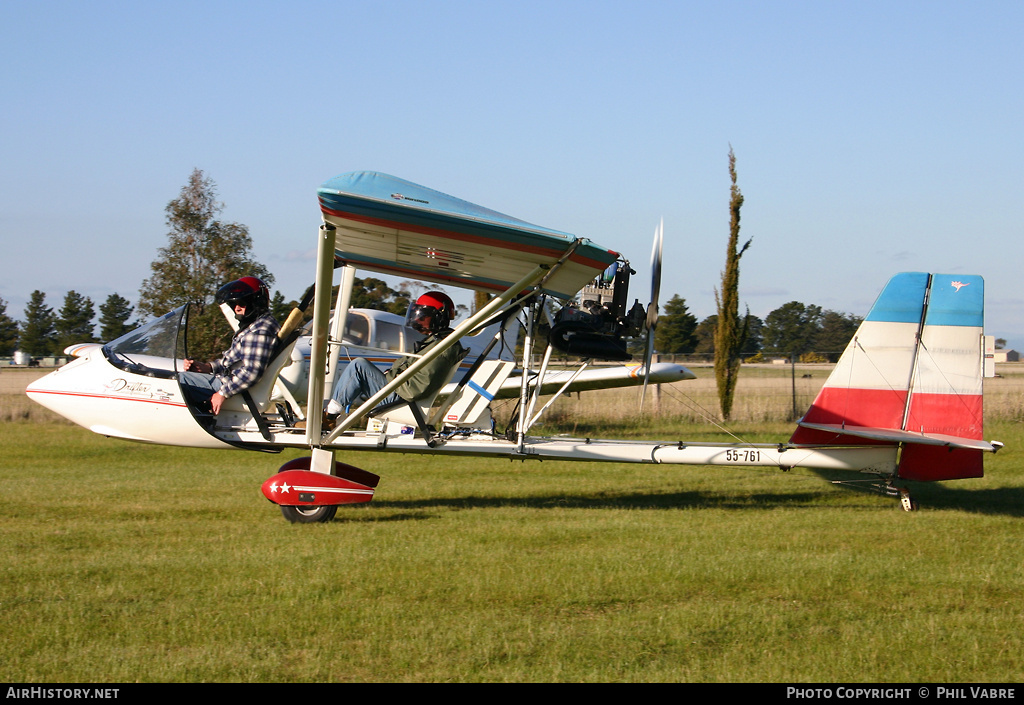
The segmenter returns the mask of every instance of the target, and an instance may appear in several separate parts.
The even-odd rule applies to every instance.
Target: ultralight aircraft
[[[979,276],[907,272],[890,279],[789,441],[772,444],[578,439],[533,435],[532,430],[560,393],[581,389],[672,382],[696,377],[683,366],[651,364],[660,281],[663,226],[655,230],[650,302],[628,304],[629,262],[620,254],[570,234],[536,226],[419,185],[378,172],[349,172],[325,182],[318,190],[321,213],[315,283],[282,327],[275,356],[261,379],[244,394],[230,397],[216,417],[191,403],[178,383],[187,354],[187,304],[105,345],[80,346],[75,359],[27,387],[30,398],[98,434],[135,441],[206,448],[239,448],[277,453],[286,448],[309,448],[310,456],[289,461],[262,485],[263,494],[293,523],[329,522],[339,505],[371,501],[380,477],[336,460],[344,450],[470,455],[501,458],[790,468],[862,472],[875,490],[899,498],[902,509],[916,508],[904,481],[932,481],[982,477],[984,453],[995,453],[1003,444],[983,440],[982,412],[984,280]],[[322,427],[320,410],[343,363],[354,356],[373,356],[380,365],[406,349],[399,330],[385,346],[368,329],[397,321],[348,307],[356,270],[487,292],[492,297],[442,342],[329,430]],[[436,397],[382,408],[377,405],[444,349],[461,341],[473,350]],[[646,338],[643,364],[606,370],[589,368],[594,361],[629,361],[628,338]],[[518,400],[512,420],[500,431],[491,413],[493,400],[510,396]],[[560,353],[583,361],[571,372],[551,370],[551,360]],[[539,366],[532,366],[542,321],[549,326]],[[302,327],[304,312],[313,305],[309,331]],[[359,316],[366,316],[367,332],[359,338]],[[340,277],[336,301],[331,290]],[[522,326],[521,351],[515,344]]]

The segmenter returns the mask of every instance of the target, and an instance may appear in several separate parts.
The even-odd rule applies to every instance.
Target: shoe
[[[325,411],[322,416],[321,425],[321,431],[329,431],[333,430],[337,423],[338,416],[329,414]],[[303,429],[307,428],[307,423],[304,419],[295,423],[294,428]]]

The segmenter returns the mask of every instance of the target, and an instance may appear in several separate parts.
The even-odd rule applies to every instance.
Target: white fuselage
[[[114,366],[105,357],[100,347],[93,347],[84,355],[29,385],[25,392],[31,399],[76,423],[98,434],[143,442],[194,447],[224,448],[229,446],[204,430],[196,421],[184,400],[177,380],[132,373]],[[172,361],[165,359],[150,358],[138,361],[165,369]]]

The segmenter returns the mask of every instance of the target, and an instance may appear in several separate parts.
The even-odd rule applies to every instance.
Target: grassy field
[[[1024,676],[1024,571],[1019,554],[1024,535],[1024,428],[1011,414],[989,421],[986,436],[1006,442],[1006,449],[986,460],[986,478],[914,487],[922,510],[905,514],[893,500],[828,484],[811,472],[510,461],[351,453],[342,459],[383,476],[372,504],[339,510],[337,520],[325,525],[291,525],[258,493],[261,482],[293,455],[159,448],[105,439],[68,424],[23,415],[5,398],[6,420],[0,427],[0,546],[5,557],[0,585],[0,678],[8,682],[478,682],[1017,682]],[[747,420],[729,427],[744,437],[786,439],[790,423]],[[637,422],[605,418],[579,424],[638,435]],[[692,439],[705,431],[663,419],[652,428]]]

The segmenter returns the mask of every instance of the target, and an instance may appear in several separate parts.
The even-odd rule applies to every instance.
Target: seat
[[[417,428],[432,448],[438,444],[435,436],[439,428],[445,426],[471,427],[479,424],[486,415],[486,425],[490,426],[489,405],[498,389],[514,368],[514,362],[498,360],[478,360],[453,391],[449,392],[432,416],[430,411],[439,393],[430,398],[410,402],[403,399],[385,406],[379,406],[369,414],[371,419],[384,422],[384,426],[376,430],[384,436],[395,435],[389,433],[388,424],[394,423]],[[444,384],[447,385],[456,374],[454,368]]]
[[[384,423],[379,432],[386,436],[389,423],[404,426],[413,426],[418,429],[429,447],[435,447],[437,443],[434,437],[436,430],[435,426],[431,423],[430,410],[439,392],[427,398],[410,401],[400,398],[392,403],[376,406],[368,415],[372,424],[374,420]],[[453,378],[459,366],[455,365],[441,386],[442,390]]]

